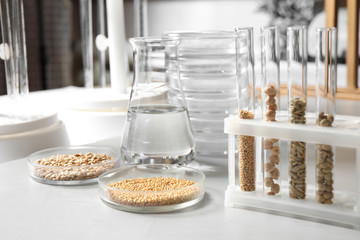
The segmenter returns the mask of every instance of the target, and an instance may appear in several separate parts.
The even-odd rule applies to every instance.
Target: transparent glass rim
[[[335,31],[338,29],[335,27],[320,27],[315,30],[318,32],[331,31]]]
[[[238,31],[243,31],[248,30],[253,31],[253,27],[236,27],[235,29],[236,33]]]
[[[204,30],[202,31],[172,31],[166,32],[162,35],[168,37],[177,37],[181,39],[215,39],[220,38],[218,39],[225,38],[236,38],[237,36],[235,31],[214,30]]]
[[[129,40],[131,43],[135,43],[137,44],[141,43],[146,44],[166,43],[170,43],[172,42],[175,44],[179,43],[181,39],[173,37],[171,38],[170,38],[166,36],[162,37],[163,36],[155,36],[153,37],[139,37],[129,38]]]
[[[263,31],[266,30],[278,30],[279,29],[278,26],[263,26],[259,29]]]
[[[176,189],[161,191],[135,191],[119,189],[110,187],[103,182],[103,179],[107,177],[107,175],[111,175],[111,174],[123,169],[132,168],[138,165],[129,165],[131,166],[122,167],[113,169],[102,174],[98,177],[98,183],[101,188],[106,189],[117,192],[137,194],[157,194],[168,193],[190,189],[196,187],[204,187],[205,177],[206,179],[205,174],[198,170],[190,167],[181,166],[177,166],[182,168],[180,169],[188,169],[195,172],[201,176],[200,180],[195,182],[195,184],[185,187]],[[157,165],[161,166],[165,164],[150,164],[156,166]]]
[[[253,27],[236,27],[235,30],[236,35],[237,33],[237,37],[239,37],[239,34],[249,33],[247,34],[252,35],[253,35]]]
[[[307,27],[302,25],[295,25],[297,26],[293,26],[287,27],[287,30],[293,31],[306,30],[307,30]]]

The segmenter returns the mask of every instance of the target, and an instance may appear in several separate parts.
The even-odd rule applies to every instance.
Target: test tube
[[[274,121],[278,120],[278,112],[280,109],[280,85],[279,62],[280,58],[279,43],[279,31],[277,27],[263,27],[260,29],[261,43],[261,57],[262,95],[262,104],[263,120],[268,121]],[[264,192],[268,195],[278,195],[280,192],[280,184],[279,177],[280,173],[279,169],[280,155],[280,150],[279,139],[273,138],[263,138],[263,149],[262,160],[264,172],[263,174]]]
[[[325,127],[332,127],[334,122],[335,114],[336,85],[337,81],[337,30],[333,26],[332,28],[318,28],[316,32],[317,41],[316,56],[316,115],[317,117],[316,122],[318,126]],[[316,197],[316,201],[321,204],[332,204],[334,195],[333,190],[334,176],[333,172],[335,155],[335,147],[324,144],[317,144],[316,157],[317,161],[316,168],[316,178],[317,182]]]
[[[236,41],[236,76],[238,97],[239,119],[254,119],[255,104],[254,67],[254,59],[253,36],[253,28],[236,28],[236,32],[237,36]],[[240,135],[239,138],[239,173],[240,191],[255,191],[256,187],[255,160],[255,137]]]
[[[2,44],[4,56],[3,57],[5,64],[5,68],[7,84],[7,93],[9,97],[23,96],[28,94],[29,90],[28,83],[27,60],[26,48],[25,27],[24,17],[23,0],[0,0],[1,24],[3,44]]]
[[[288,107],[289,113],[288,118],[290,123],[295,124],[305,124],[306,122],[307,88],[307,59],[308,55],[307,48],[307,42],[308,38],[307,33],[307,28],[304,26],[295,26],[293,27],[288,27],[287,32],[287,50],[288,78]],[[306,195],[306,143],[299,141],[290,141],[289,146],[289,197],[296,199],[305,199]]]
[[[137,37],[147,37],[148,33],[147,18],[147,0],[134,0],[134,35]]]
[[[82,51],[84,78],[85,88],[94,88],[93,71],[93,37],[92,14],[92,0],[80,0],[80,11],[81,29],[82,47]]]
[[[97,36],[101,36],[105,38],[105,15],[104,4],[104,0],[97,0],[97,11],[98,27],[98,31],[99,35]],[[107,87],[106,86],[106,54],[105,49],[98,49],[100,67],[99,78],[99,86],[103,88]]]

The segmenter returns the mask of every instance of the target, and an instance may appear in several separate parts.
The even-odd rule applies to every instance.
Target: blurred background
[[[259,30],[261,26],[275,25],[280,26],[281,34],[282,58],[285,59],[286,27],[299,24],[309,26],[309,60],[311,61],[315,53],[313,48],[316,28],[325,26],[324,0],[210,0],[148,0],[148,36],[161,35],[164,31],[185,30],[233,30],[237,27],[253,26],[255,35],[255,54],[259,57]],[[79,5],[79,0],[24,0],[29,82],[30,91],[58,88],[71,85],[76,86],[84,86],[84,80],[82,68]],[[346,54],[347,18],[346,8],[340,8],[338,17],[339,35],[338,45],[339,63],[344,63]],[[126,39],[134,36],[134,2],[130,0],[124,0],[124,12]],[[0,63],[0,95],[6,94],[4,65]],[[97,7],[97,1],[93,0],[93,25],[94,36],[98,34]],[[94,48],[94,80],[96,85],[99,79],[99,61],[97,56],[98,52]],[[129,66],[131,70],[131,48],[128,43]],[[346,84],[346,77],[342,84],[339,78],[339,86]],[[109,75],[107,73],[107,82],[110,82]],[[107,59],[107,71],[109,66]],[[259,60],[256,64],[259,68]]]

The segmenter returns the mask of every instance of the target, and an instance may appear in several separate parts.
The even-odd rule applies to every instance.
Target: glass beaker
[[[163,36],[178,38],[182,40],[179,46],[179,69],[181,82],[183,86],[183,90],[188,107],[189,115],[193,129],[197,147],[197,152],[198,156],[215,159],[219,159],[227,157],[227,136],[224,132],[224,120],[228,115],[237,113],[236,96],[236,79],[237,75],[236,68],[236,43],[238,36],[234,31],[178,31],[176,32],[167,32]]]
[[[175,39],[157,38],[132,38],[130,41],[133,47],[134,59],[134,78],[130,98],[121,151],[122,157],[126,164],[137,164],[160,163],[172,164],[175,163],[187,163],[193,160],[195,156],[195,143],[179,78],[178,61],[177,62],[179,40]]]

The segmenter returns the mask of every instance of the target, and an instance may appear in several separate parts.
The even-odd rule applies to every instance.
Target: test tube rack
[[[276,122],[267,122],[260,119],[258,120],[239,119],[238,116],[232,115],[225,119],[224,131],[228,134],[228,178],[229,182],[225,195],[225,206],[239,208],[264,212],[308,220],[345,227],[360,230],[360,117],[344,116],[337,115],[335,126],[330,128],[320,127],[315,124],[315,118],[309,119],[307,124],[292,124],[288,123],[285,117]],[[356,153],[356,159],[352,159],[352,164],[351,168],[356,171],[354,191],[334,188],[334,204],[320,204],[315,201],[315,178],[312,183],[307,181],[307,195],[306,199],[301,200],[289,198],[288,189],[288,171],[280,172],[281,188],[280,196],[267,196],[263,190],[263,178],[262,159],[261,155],[262,149],[261,140],[263,137],[268,138],[276,138],[282,141],[301,141],[310,144],[324,144],[355,149]],[[252,136],[256,137],[256,191],[250,192],[245,192],[240,190],[237,173],[238,163],[237,151],[238,147],[237,140],[239,135]],[[337,163],[345,159],[335,159],[335,167],[336,169]],[[280,162],[288,162],[288,159],[280,159]],[[313,172],[307,172],[308,176]],[[335,175],[335,182],[338,180]]]

